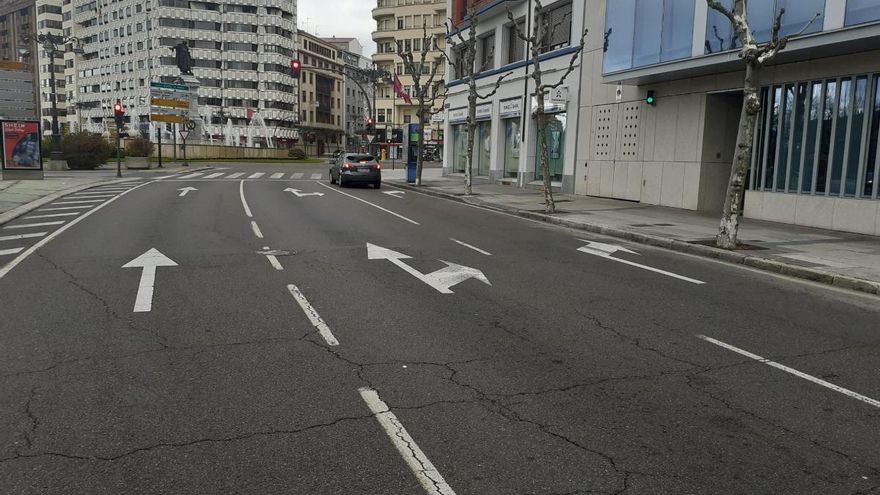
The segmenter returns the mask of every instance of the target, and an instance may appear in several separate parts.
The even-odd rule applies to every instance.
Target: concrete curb
[[[398,181],[389,181],[390,185],[418,193],[497,211],[551,224],[604,235],[674,251],[713,259],[795,278],[803,279],[823,284],[874,295],[880,295],[880,283],[864,279],[831,273],[788,263],[781,261],[738,252],[732,252],[712,247],[618,228],[605,225],[578,222],[545,214],[522,210],[488,203],[476,197],[465,197],[434,190],[424,186],[419,187]]]
[[[87,184],[83,184],[58,191],[19,206],[0,214],[0,226],[56,200],[64,196],[102,185],[121,183],[138,180],[138,178],[110,178]],[[214,167],[204,167],[199,169],[194,169],[190,172],[212,169]]]

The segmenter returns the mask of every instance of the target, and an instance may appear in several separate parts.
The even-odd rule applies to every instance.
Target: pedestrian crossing
[[[236,180],[322,180],[329,177],[324,173],[310,173],[298,172],[294,173],[276,172],[217,172],[216,169],[207,171],[190,173],[173,176],[166,180]]]

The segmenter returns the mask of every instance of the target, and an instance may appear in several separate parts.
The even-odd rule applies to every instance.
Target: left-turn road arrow
[[[192,187],[185,187],[177,190],[182,192],[179,195],[179,197],[183,197],[187,195],[187,193],[191,192],[192,191],[196,191],[199,189]]]
[[[152,308],[152,304],[156,272],[156,268],[162,266],[177,266],[179,265],[154,248],[153,248],[121,267],[123,268],[143,268],[142,272],[133,312],[150,312]]]

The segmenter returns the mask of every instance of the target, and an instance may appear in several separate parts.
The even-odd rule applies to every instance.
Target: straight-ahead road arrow
[[[609,244],[581,239],[582,243],[586,241],[587,245],[577,249],[578,251],[596,256],[613,261],[653,272],[695,284],[700,285],[706,284],[705,282],[673,273],[637,263],[623,259],[613,257],[612,255],[617,252],[621,252],[638,255],[636,252],[618,245]]]
[[[283,191],[286,192],[290,192],[297,196],[297,197],[318,196],[323,196],[324,194],[325,193],[317,192],[305,193],[301,192],[301,190],[291,188],[287,188]]]
[[[405,195],[405,191],[392,190],[394,191],[384,191],[383,193],[390,196],[400,199]]]
[[[196,191],[199,189],[192,187],[185,187],[177,190],[182,192],[179,195],[179,197],[183,197],[187,195],[187,193],[192,191]]]
[[[142,255],[122,266],[122,268],[143,268],[141,277],[134,307],[134,312],[149,312],[152,308],[152,302],[155,282],[156,268],[160,266],[179,266],[174,262],[154,248],[152,248]]]
[[[395,251],[372,244],[367,243],[368,260],[385,259],[443,294],[452,294],[451,287],[472,278],[476,279],[488,285],[492,285],[482,272],[476,269],[441,260],[439,260],[448,266],[425,275],[402,261],[411,257]]]

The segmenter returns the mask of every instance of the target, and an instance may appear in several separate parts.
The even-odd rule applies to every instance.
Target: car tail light
[[[352,164],[348,163],[344,163],[342,167],[344,169],[348,170],[352,169]]]
[[[372,166],[373,170],[381,170],[381,164],[378,164],[378,163]]]

